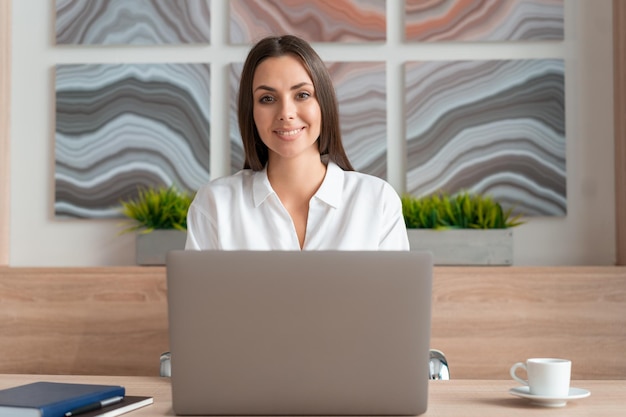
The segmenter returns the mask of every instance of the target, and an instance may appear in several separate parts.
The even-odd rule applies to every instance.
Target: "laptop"
[[[427,410],[432,279],[432,255],[426,252],[359,251],[170,251],[166,260],[173,411],[178,415],[419,415]]]

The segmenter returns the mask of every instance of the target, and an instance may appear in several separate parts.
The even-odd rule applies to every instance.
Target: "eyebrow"
[[[255,92],[258,90],[264,90],[272,92],[276,92],[276,89],[272,87],[264,85],[261,85],[256,88],[255,88],[253,92]],[[312,84],[308,82],[301,82],[291,87],[290,90],[296,90],[301,88],[306,85],[311,85],[312,87]]]

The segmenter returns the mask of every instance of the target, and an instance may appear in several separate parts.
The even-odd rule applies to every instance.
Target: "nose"
[[[283,121],[285,120],[289,120],[294,118],[296,114],[296,108],[295,103],[289,99],[285,99],[281,101],[279,113],[279,120]]]

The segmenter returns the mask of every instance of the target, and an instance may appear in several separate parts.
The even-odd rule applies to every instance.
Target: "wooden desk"
[[[546,408],[530,405],[526,400],[510,395],[507,390],[516,386],[516,382],[505,380],[450,380],[448,381],[430,381],[430,387],[428,412],[422,416],[446,417],[450,416],[479,417],[502,416],[522,416],[526,417],[539,416],[561,417],[604,416],[602,417],[623,416],[626,411],[626,380],[574,380],[572,386],[591,390],[591,396],[587,398],[568,402],[564,408]],[[154,404],[129,413],[128,417],[143,417],[174,416],[171,406],[170,379],[155,377],[73,376],[49,375],[0,375],[0,389],[37,381],[70,382],[106,384],[116,384],[125,386],[129,395],[145,395],[154,397]]]

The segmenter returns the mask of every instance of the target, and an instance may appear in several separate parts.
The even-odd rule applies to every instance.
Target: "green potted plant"
[[[433,252],[435,263],[441,265],[511,265],[513,261],[513,239],[512,228],[524,223],[520,214],[512,215],[512,209],[505,210],[491,197],[464,191],[453,195],[442,192],[421,197],[405,194],[401,196],[403,214],[408,232],[411,250],[427,250]]]
[[[137,197],[121,201],[121,213],[132,221],[121,233],[137,232],[136,249],[137,265],[161,265],[165,263],[165,255],[169,250],[184,249],[187,225],[186,220],[188,210],[194,194],[179,191],[175,187],[162,187],[142,188],[138,190]]]

